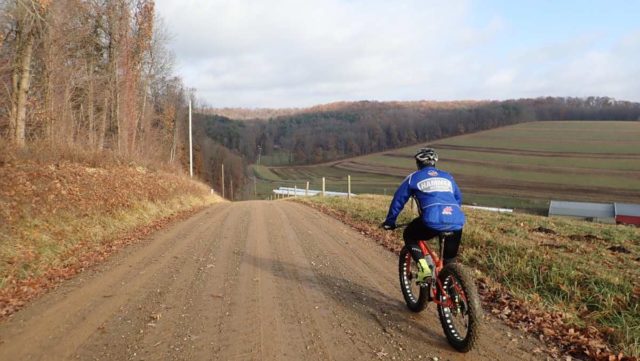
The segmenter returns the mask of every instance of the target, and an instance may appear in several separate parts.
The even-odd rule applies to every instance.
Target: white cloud
[[[640,83],[635,79],[640,72],[640,65],[636,60],[640,54],[640,33],[613,40],[600,36],[579,37],[559,40],[542,46],[528,49],[514,55],[492,74],[488,78],[486,83],[488,92],[497,98],[503,98],[523,96],[541,96],[545,95],[556,96],[608,96],[628,100],[640,101]]]
[[[473,16],[473,2],[463,0],[450,1],[312,0],[305,1],[293,0],[255,1],[247,0],[157,0],[157,8],[174,36],[170,47],[176,52],[178,70],[188,85],[196,88],[198,96],[213,106],[283,107],[288,106],[304,106],[340,100],[465,99],[506,98],[545,95],[582,95],[582,91],[597,95],[610,95],[622,98],[640,98],[640,90],[630,77],[619,79],[624,72],[639,67],[631,60],[640,54],[637,38],[629,37],[608,48],[598,50],[593,46],[597,38],[565,39],[531,50],[501,49],[501,40],[508,36],[509,24],[498,15],[483,20]]]

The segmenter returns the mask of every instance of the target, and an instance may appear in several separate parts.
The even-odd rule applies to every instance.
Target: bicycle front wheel
[[[407,306],[412,312],[419,312],[424,309],[428,300],[428,295],[429,291],[428,287],[422,287],[416,283],[417,277],[418,267],[411,255],[410,247],[406,246],[401,249],[399,260],[399,276],[401,289]]]
[[[448,341],[458,352],[468,352],[474,347],[478,339],[482,320],[482,311],[476,287],[472,277],[464,267],[460,264],[452,263],[444,267],[438,277],[442,286],[437,295],[439,299],[438,312],[441,324]]]

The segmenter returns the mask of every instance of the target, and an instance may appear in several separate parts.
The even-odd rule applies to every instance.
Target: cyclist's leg
[[[418,240],[427,240],[432,238],[437,235],[437,231],[431,229],[425,226],[420,217],[418,217],[408,224],[403,233],[403,237],[405,244],[411,247],[412,258],[417,262],[424,257],[422,251],[418,245]]]
[[[455,262],[461,240],[462,230],[457,230],[459,231],[454,231],[452,236],[448,237],[445,243],[445,246],[443,258],[444,265]]]

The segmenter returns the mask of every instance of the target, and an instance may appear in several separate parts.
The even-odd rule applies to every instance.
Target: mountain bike
[[[439,319],[446,337],[451,346],[460,352],[468,352],[474,347],[478,339],[482,320],[482,310],[474,280],[467,268],[458,263],[443,264],[443,256],[444,244],[453,232],[441,232],[438,236],[440,251],[440,256],[429,248],[427,241],[420,240],[418,244],[429,264],[433,265],[432,277],[421,283],[417,282],[418,265],[413,259],[411,253],[411,247],[405,245],[400,252],[399,261],[399,274],[401,289],[408,308],[414,312],[421,312],[430,300],[437,305]]]

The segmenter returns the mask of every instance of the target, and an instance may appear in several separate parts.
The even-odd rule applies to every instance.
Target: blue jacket
[[[385,223],[394,225],[398,216],[409,198],[413,196],[417,200],[422,220],[426,226],[439,231],[453,231],[462,229],[465,222],[465,216],[460,207],[462,203],[462,195],[452,176],[446,172],[432,167],[426,167],[409,175],[402,183],[394,194]]]

